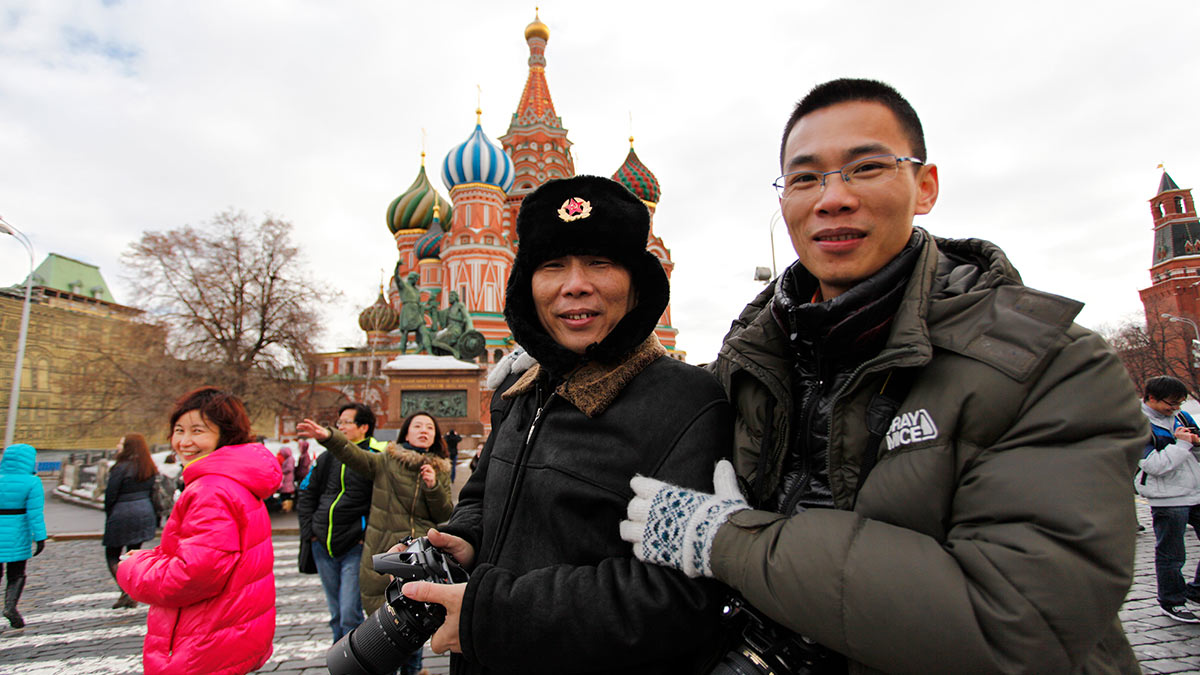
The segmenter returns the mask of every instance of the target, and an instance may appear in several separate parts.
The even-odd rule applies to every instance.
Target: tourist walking
[[[186,485],[165,526],[159,547],[129,552],[118,566],[117,580],[133,599],[150,604],[143,653],[144,673],[239,675],[261,667],[271,655],[275,624],[275,587],[270,520],[262,500],[274,493],[281,481],[280,465],[270,451],[254,441],[250,421],[241,400],[214,387],[202,387],[181,397],[170,417],[172,448],[184,466],[182,475]]]
[[[26,562],[31,557],[31,546],[35,546],[34,557],[43,551],[47,537],[43,513],[44,496],[42,482],[36,475],[36,450],[28,444],[15,444],[6,448],[0,459],[0,573],[7,573],[7,583],[5,587],[3,615],[13,628],[22,628],[25,623],[17,608],[26,580]]]
[[[104,496],[106,519],[102,542],[109,570],[115,581],[117,565],[123,552],[140,549],[143,543],[155,537],[158,520],[151,496],[154,489],[157,470],[143,434],[131,433],[118,440],[114,466],[109,471]],[[123,589],[112,609],[137,607],[137,603]]]
[[[1186,560],[1185,541],[1188,525],[1200,536],[1200,465],[1193,453],[1200,443],[1195,420],[1179,408],[1189,393],[1182,380],[1168,376],[1159,376],[1146,381],[1141,410],[1150,422],[1152,433],[1134,479],[1134,487],[1147,501],[1151,508],[1152,522],[1156,537],[1155,562],[1158,601],[1163,614],[1178,622],[1200,624],[1200,617],[1185,606],[1187,601],[1200,602],[1200,564],[1191,583],[1185,580],[1182,570]]]
[[[405,419],[399,431],[400,445],[391,444],[381,453],[362,449],[349,441],[343,433],[307,419],[297,425],[298,433],[314,438],[353,471],[373,480],[371,507],[359,570],[359,584],[363,608],[369,616],[384,603],[384,592],[391,579],[374,571],[371,556],[384,552],[404,538],[424,536],[428,530],[449,517],[453,509],[450,487],[450,463],[436,419],[430,413],[416,412]],[[418,648],[402,666],[400,675],[415,675],[421,670],[422,651]]]

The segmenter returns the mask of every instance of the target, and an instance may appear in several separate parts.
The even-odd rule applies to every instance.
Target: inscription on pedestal
[[[412,413],[420,411],[428,412],[439,418],[460,418],[468,416],[467,395],[466,390],[417,391],[407,390],[402,392],[401,399],[401,417],[405,418]]]

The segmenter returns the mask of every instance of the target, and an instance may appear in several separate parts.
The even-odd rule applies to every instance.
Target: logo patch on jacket
[[[938,435],[938,429],[931,416],[926,409],[921,409],[914,412],[905,412],[894,417],[887,433],[887,449],[891,450],[901,446],[936,439]]]

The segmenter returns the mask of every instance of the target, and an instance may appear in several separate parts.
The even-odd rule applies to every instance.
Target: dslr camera
[[[451,557],[429,543],[426,537],[414,540],[403,552],[377,554],[372,557],[373,570],[381,574],[391,574],[394,578],[385,591],[385,603],[361,624],[341,638],[327,653],[327,668],[332,675],[383,675],[395,672],[411,653],[420,648],[445,620],[445,608],[438,604],[422,602],[406,598],[400,590],[403,584],[412,581],[429,581],[434,583],[451,584],[468,581],[468,574]]]
[[[708,675],[829,675],[846,672],[847,664],[843,656],[779,625],[759,613],[738,595],[728,598],[723,608],[724,619],[731,625],[729,632],[738,637],[712,669]]]

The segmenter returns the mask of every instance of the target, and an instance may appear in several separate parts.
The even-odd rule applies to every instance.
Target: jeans
[[[422,668],[423,652],[423,644],[403,663],[399,672],[402,675],[417,675]]]
[[[1195,533],[1200,537],[1200,505],[1151,507],[1153,526],[1156,535],[1155,566],[1157,581],[1157,597],[1161,607],[1173,607],[1183,605],[1187,597],[1200,598],[1200,564],[1192,582],[1186,583],[1181,570],[1185,561],[1185,540],[1187,525],[1191,525]]]
[[[319,577],[324,590],[331,618],[329,622],[335,643],[360,624],[364,618],[359,587],[359,569],[363,546],[361,542],[337,558],[331,557],[322,542],[313,542],[312,550]]]

